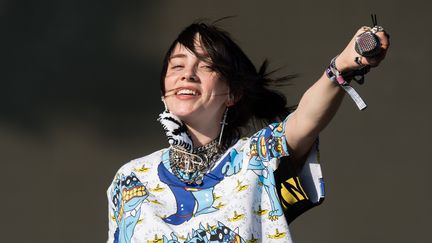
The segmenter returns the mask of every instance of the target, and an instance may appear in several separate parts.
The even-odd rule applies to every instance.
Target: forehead
[[[175,47],[172,51],[170,57],[170,59],[176,58],[187,57],[189,55],[196,55],[193,52],[183,45],[179,43],[177,43]]]
[[[203,46],[200,39],[199,35],[197,34],[193,40],[193,44],[186,46],[180,43],[177,43],[171,53],[170,58],[170,59],[177,58],[192,56],[197,57],[201,59],[208,59],[210,58],[207,51],[206,50]]]

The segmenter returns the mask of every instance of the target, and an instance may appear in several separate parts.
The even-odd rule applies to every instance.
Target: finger
[[[363,33],[367,31],[370,31],[371,29],[370,27],[366,26],[362,26],[362,27],[358,29],[356,34],[355,35],[355,36],[359,36],[358,35]]]
[[[379,39],[381,44],[381,48],[385,50],[387,50],[389,48],[390,44],[389,37],[387,33],[383,31],[379,31],[381,32],[377,32],[376,35],[377,35]]]
[[[376,58],[364,58],[365,60],[365,65],[370,65],[368,66],[374,67],[378,66],[382,59],[381,60]]]
[[[370,65],[371,67],[375,67],[379,65],[381,61],[385,58],[387,50],[388,49],[382,49],[380,53],[376,56],[375,57],[363,58],[362,61],[364,60],[364,64],[366,65]]]

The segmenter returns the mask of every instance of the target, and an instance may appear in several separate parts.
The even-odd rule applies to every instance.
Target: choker
[[[170,162],[170,167],[174,175],[180,180],[188,184],[192,184],[194,183],[199,185],[202,184],[204,175],[213,168],[216,162],[222,155],[225,149],[218,145],[218,140],[214,140],[209,143],[205,145],[199,147],[193,148],[191,152],[181,146],[176,145],[172,145],[169,152]]]

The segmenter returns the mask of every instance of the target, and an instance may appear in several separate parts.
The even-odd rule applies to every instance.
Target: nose
[[[189,81],[194,82],[198,81],[198,78],[196,74],[196,69],[192,67],[191,68],[185,69],[185,70],[182,76],[181,80],[184,81]]]

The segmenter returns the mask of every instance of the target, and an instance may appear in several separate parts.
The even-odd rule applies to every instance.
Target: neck
[[[188,127],[188,132],[192,139],[195,148],[196,147],[202,146],[209,143],[218,137],[220,128],[219,126],[219,122],[216,122],[212,124],[206,124],[206,122],[201,122],[196,125],[198,126],[194,126],[190,124],[186,123],[187,129]]]

